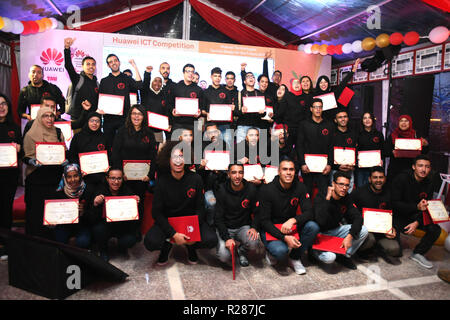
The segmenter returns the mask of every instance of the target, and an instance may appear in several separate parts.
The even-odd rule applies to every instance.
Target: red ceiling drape
[[[150,6],[135,10],[118,15],[114,16],[90,23],[81,26],[80,30],[85,31],[93,31],[109,33],[115,32],[133,25],[138,23],[158,14],[170,9],[183,2],[183,0],[168,0],[168,1],[156,4],[150,5]]]
[[[216,29],[241,44],[259,46],[281,48],[285,48],[283,45],[239,22],[202,3],[198,0],[188,0],[197,13],[207,22]]]

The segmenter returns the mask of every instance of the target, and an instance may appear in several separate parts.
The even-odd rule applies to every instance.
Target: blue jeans
[[[54,236],[56,241],[62,243],[67,244],[72,236],[75,236],[75,245],[80,248],[88,249],[91,245],[91,241],[92,237],[90,229],[88,227],[76,225],[67,225],[57,225],[54,230]]]
[[[368,235],[368,231],[366,227],[362,226],[358,239],[352,239],[352,245],[347,251],[345,255],[347,257],[352,256],[359,248],[364,242]],[[351,228],[351,224],[346,224],[338,227],[334,229],[329,230],[325,232],[321,232],[321,234],[337,237],[344,238],[349,234]],[[332,252],[328,252],[315,250],[313,252],[316,257],[321,261],[327,264],[330,264],[334,262],[336,258],[336,254]]]
[[[249,251],[253,251],[257,249],[259,245],[259,239],[253,240],[249,239],[247,233],[250,228],[250,225],[245,225],[237,229],[228,229],[228,232],[231,238],[236,240],[240,242],[240,246],[238,248],[239,253],[245,254]],[[225,242],[220,236],[218,230],[217,232],[218,244],[216,252],[218,259],[224,263],[231,262],[232,258],[230,251],[225,247]]]
[[[300,231],[300,238],[301,246],[297,249],[292,249],[290,256],[292,259],[296,260],[300,259],[300,255],[307,250],[313,245],[315,238],[320,229],[317,223],[313,221],[308,221],[303,227]],[[285,259],[289,252],[289,248],[285,242],[280,240],[268,241],[267,242],[265,232],[261,232],[261,239],[266,249],[275,259],[279,261]]]
[[[214,214],[215,210],[216,200],[214,193],[212,190],[207,190],[204,195],[205,199],[206,219],[208,225],[212,226],[214,223]]]
[[[368,179],[370,176],[370,168],[358,168],[356,172],[356,180],[357,186],[358,188],[368,183]]]
[[[234,136],[233,131],[230,124],[222,124],[224,125],[219,125],[218,128],[221,133],[223,139],[230,147],[234,144],[233,141]]]

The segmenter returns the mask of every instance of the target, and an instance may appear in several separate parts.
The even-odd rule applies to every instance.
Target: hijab
[[[95,112],[90,112],[92,113],[89,113],[85,124],[83,127],[83,128],[80,133],[91,135],[101,135],[102,133],[101,128],[102,130],[102,126],[101,123],[102,117],[99,113]],[[98,129],[99,130],[93,131],[89,128],[89,124],[88,124],[90,119],[94,117],[97,117],[100,121],[100,125]]]
[[[401,119],[406,118],[409,122],[409,129],[407,130],[402,130],[397,126],[391,134],[393,143],[395,143],[395,139],[399,138],[414,139],[416,136],[416,132],[413,128],[413,124],[412,119],[409,115],[401,115],[398,119],[399,123]]]
[[[69,164],[64,167],[64,170],[63,175],[58,187],[57,191],[59,191],[63,190],[66,196],[67,196],[71,199],[79,198],[84,192],[86,187],[86,185],[82,178],[82,176],[80,168],[78,164],[72,163],[74,164]],[[73,188],[68,184],[66,178],[67,180],[68,173],[74,171],[76,171],[78,175],[80,178],[80,185],[74,188]]]
[[[293,87],[293,82],[295,81],[299,81],[300,83],[300,80],[295,78],[295,79],[290,80],[290,86],[289,91],[296,96],[298,96],[302,94],[302,90],[300,85],[300,89],[299,91],[295,91]]]
[[[162,76],[158,75],[154,76],[152,76],[150,82],[149,89],[157,95],[160,93],[164,85],[164,78]],[[155,91],[152,87],[152,85],[153,81],[157,78],[161,78],[162,83],[161,88],[157,91]]]

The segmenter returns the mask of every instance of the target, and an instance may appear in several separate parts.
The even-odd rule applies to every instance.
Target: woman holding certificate
[[[49,107],[41,107],[38,112],[36,119],[24,138],[24,151],[25,155],[23,160],[27,165],[25,173],[26,177],[25,182],[26,223],[26,233],[38,236],[45,236],[48,230],[43,228],[43,219],[44,203],[45,199],[51,199],[55,192],[63,172],[63,166],[67,163],[66,156],[65,139],[60,129],[54,126],[55,115]]]
[[[413,123],[412,118],[408,115],[401,115],[398,119],[398,125],[386,140],[385,151],[387,157],[390,157],[390,161],[387,173],[388,183],[392,182],[395,177],[401,172],[406,169],[411,169],[413,162],[413,158],[419,154],[427,154],[429,149],[428,142],[425,138],[418,138],[416,132],[413,128]],[[412,144],[416,141],[420,140],[421,148],[417,150],[415,155],[410,157],[404,157],[404,154],[398,152],[404,150],[396,150],[396,139],[407,139],[403,140],[412,145],[408,151],[415,151],[411,149],[416,149]],[[404,145],[403,147],[409,147]]]
[[[19,172],[18,165],[18,161],[21,157],[22,149],[22,138],[20,128],[14,121],[12,115],[11,103],[5,95],[0,94],[0,228],[11,229],[12,221],[12,207],[18,183]],[[4,245],[2,239],[0,239],[0,245]],[[0,252],[0,256],[4,255]]]

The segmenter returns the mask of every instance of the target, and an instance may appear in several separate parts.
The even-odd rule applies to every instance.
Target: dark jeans
[[[75,245],[80,248],[88,249],[91,245],[92,234],[89,227],[75,224],[72,225],[69,224],[65,225],[59,225],[55,227],[54,232],[55,241],[67,244],[72,236],[75,236]]]
[[[124,125],[125,121],[125,117],[113,116],[104,115],[103,131],[105,136],[107,140],[107,143],[110,148],[112,148],[114,140],[116,134],[118,129]]]
[[[303,183],[304,183],[307,189],[308,192],[312,197],[313,193],[313,188],[315,183],[316,185],[319,193],[320,193],[325,196],[327,193],[330,177],[329,179],[329,175],[324,175],[320,173],[310,173],[306,174],[302,172]]]
[[[424,255],[430,250],[434,243],[440,236],[441,230],[440,226],[432,223],[428,225],[424,226],[422,219],[420,219],[418,229],[422,230],[426,233],[421,239],[418,245],[414,248],[413,253],[417,253],[423,255]],[[400,245],[400,232],[404,232],[404,227],[414,221],[399,220],[395,220],[394,223],[397,233],[396,239]]]
[[[99,251],[103,252],[107,251],[109,238],[116,237],[119,250],[124,250],[133,247],[137,242],[136,231],[137,223],[134,221],[108,222],[103,221],[98,223],[93,227],[92,231],[94,242],[98,244]]]

